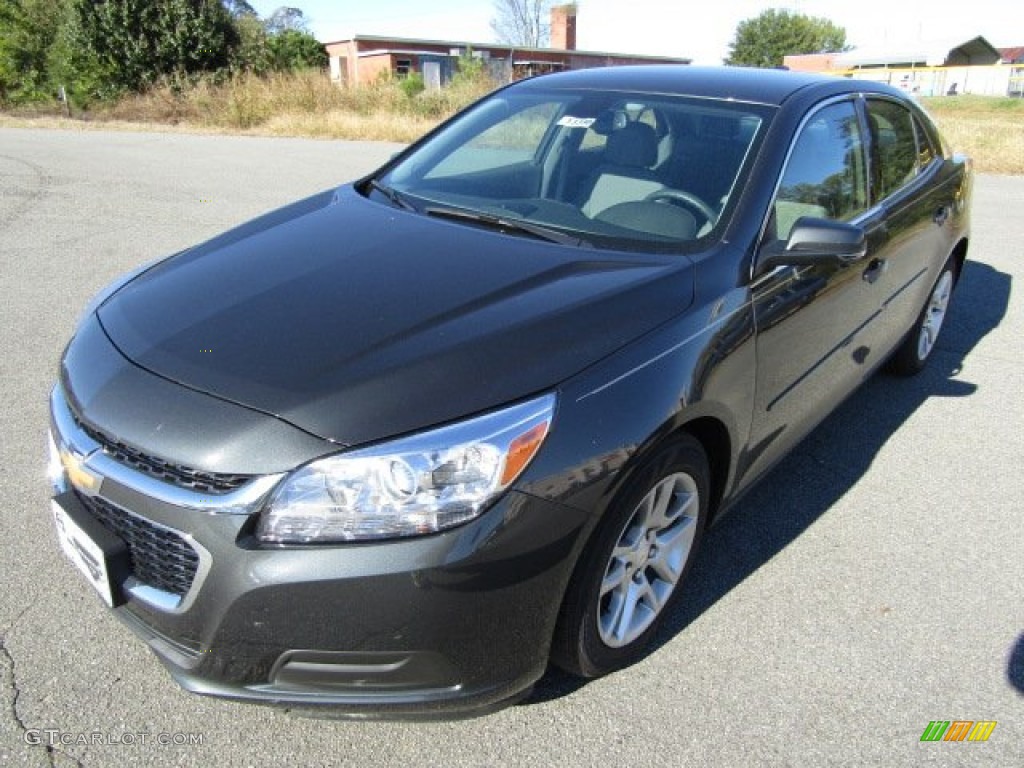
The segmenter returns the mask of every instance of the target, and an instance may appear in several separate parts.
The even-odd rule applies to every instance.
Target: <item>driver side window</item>
[[[852,219],[867,209],[867,178],[861,131],[853,102],[844,101],[821,108],[804,126],[795,142],[784,172],[774,206],[773,215],[775,238],[782,240],[787,239],[794,224],[800,217],[807,216],[845,221]]]

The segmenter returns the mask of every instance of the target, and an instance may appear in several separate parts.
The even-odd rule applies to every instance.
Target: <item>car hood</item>
[[[98,317],[108,337],[130,361],[154,373],[183,385],[278,417],[315,435],[350,445],[389,437],[491,408],[550,388],[684,310],[693,298],[692,266],[686,257],[625,254],[537,241],[429,217],[365,199],[350,186],[317,195],[264,216],[158,264],[124,286],[98,308]]]

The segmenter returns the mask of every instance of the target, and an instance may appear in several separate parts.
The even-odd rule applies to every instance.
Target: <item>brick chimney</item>
[[[576,50],[576,21],[577,7],[575,3],[564,5],[552,7],[551,12],[550,36],[552,48],[564,50]]]

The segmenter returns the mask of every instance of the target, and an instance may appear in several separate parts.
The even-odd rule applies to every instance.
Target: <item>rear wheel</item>
[[[582,558],[568,590],[553,645],[552,660],[565,670],[583,677],[596,677],[632,663],[641,657],[659,623],[681,591],[680,586],[692,564],[701,536],[707,512],[709,473],[707,458],[700,442],[685,434],[660,450],[627,485]]]
[[[913,375],[923,370],[934,349],[946,318],[956,278],[954,262],[951,257],[944,266],[915,324],[891,358],[888,367],[893,373],[906,376]]]

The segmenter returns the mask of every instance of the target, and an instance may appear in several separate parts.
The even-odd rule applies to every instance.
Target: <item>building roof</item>
[[[836,56],[833,66],[840,69],[870,66],[880,66],[904,64],[921,64],[929,66],[958,66],[994,64],[1000,62],[1000,53],[981,35],[964,42],[959,40],[920,41],[904,46],[893,45],[889,44],[879,48],[863,47]]]
[[[1024,45],[1015,47],[1001,48],[997,49],[1001,57],[1001,61],[1004,63],[1024,63]]]
[[[389,48],[399,48],[412,49],[423,46],[442,46],[452,48],[470,48],[474,50],[514,52],[517,56],[535,54],[553,54],[605,59],[610,58],[626,58],[635,60],[681,64],[691,64],[692,58],[660,56],[622,52],[607,52],[570,49],[540,48],[510,45],[501,43],[485,43],[445,40],[408,38],[372,35],[354,35],[353,37],[327,42],[323,45],[328,46],[350,43],[378,43]]]

